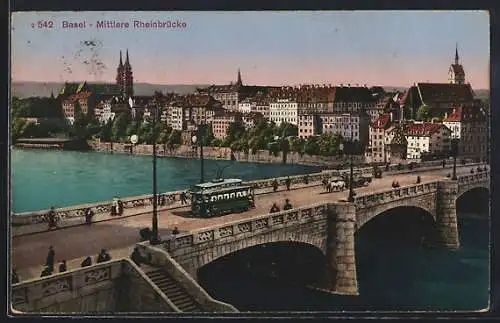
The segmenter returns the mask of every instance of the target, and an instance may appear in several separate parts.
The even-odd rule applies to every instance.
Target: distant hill
[[[21,98],[34,97],[39,96],[44,97],[49,97],[52,91],[56,95],[62,87],[64,83],[54,82],[12,82],[12,95]],[[204,84],[185,85],[183,84],[171,84],[169,85],[163,84],[135,83],[134,86],[135,95],[152,95],[156,91],[160,91],[165,93],[169,92],[173,92],[181,94],[195,93],[197,87],[205,87],[210,85]],[[487,99],[489,96],[489,90],[483,89],[474,90],[476,97],[480,99]],[[395,86],[383,86],[384,90],[388,92],[398,91],[403,92],[407,90],[407,87]]]
[[[11,88],[12,90],[12,95],[21,98],[34,97],[38,96],[43,97],[49,97],[52,91],[56,96],[62,87],[64,83],[52,82],[12,82]],[[195,93],[197,87],[204,87],[209,85],[199,84],[192,85],[174,84],[168,85],[162,84],[134,83],[134,90],[136,95],[152,95],[156,91],[160,91],[165,93],[170,92],[175,92],[181,94]]]

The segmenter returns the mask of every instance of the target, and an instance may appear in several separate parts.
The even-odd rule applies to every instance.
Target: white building
[[[96,118],[101,124],[105,124],[109,122],[109,121],[113,121],[115,117],[115,112],[112,111],[112,99],[108,100],[106,100],[99,102],[94,111],[94,114]]]
[[[319,114],[319,120],[323,134],[334,133],[340,134],[344,138],[348,140],[357,141],[364,144],[368,144],[369,136],[369,116],[361,113],[361,114]]]
[[[451,130],[441,123],[428,123],[416,122],[407,126],[407,130],[406,137],[408,145],[407,146],[407,159],[420,160],[423,154],[449,154],[451,147]]]
[[[297,125],[298,117],[298,103],[294,101],[287,99],[278,99],[269,104],[269,120],[275,122],[279,126],[282,122],[286,122],[292,124]]]
[[[244,114],[252,112],[255,106],[254,105],[250,100],[247,99],[242,102],[239,102],[238,107],[238,111]]]
[[[179,105],[173,105],[167,106],[167,121],[166,119],[167,124],[175,130],[179,130],[182,131],[183,129],[183,107]]]
[[[365,151],[365,158],[367,163],[387,163],[387,158],[386,145],[391,142],[388,136],[388,131],[390,128],[393,121],[390,114],[386,113],[388,114],[383,114],[377,119],[370,124],[369,131],[369,141],[367,147]]]

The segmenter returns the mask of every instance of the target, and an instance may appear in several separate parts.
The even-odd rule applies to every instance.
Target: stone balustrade
[[[167,252],[172,252],[181,248],[191,247],[217,240],[225,239],[229,240],[242,238],[247,233],[251,234],[278,229],[299,223],[306,222],[319,217],[324,217],[327,209],[327,204],[323,203],[317,204],[285,211],[274,213],[266,214],[249,219],[239,220],[223,226],[220,225],[177,235],[169,239],[164,240],[162,246]]]
[[[150,298],[156,300],[158,304],[156,310],[169,311],[179,311],[158,288],[154,286],[147,276],[134,264],[129,259],[123,258],[87,267],[74,269],[69,271],[41,278],[36,278],[12,285],[11,302],[14,311],[27,313],[34,312],[62,312],[66,313],[77,312],[120,312],[131,311],[123,306],[123,302],[128,304],[133,297],[146,298],[151,294]],[[130,284],[123,284],[124,278],[129,280]],[[136,302],[134,307],[137,311],[141,311]],[[148,285],[152,288],[145,287],[141,285]],[[127,286],[128,290],[122,286]]]
[[[147,259],[149,264],[156,267],[161,267],[192,297],[197,303],[201,305],[204,310],[211,312],[238,312],[238,310],[231,305],[217,300],[213,298],[197,283],[195,279],[188,274],[169,254],[162,249],[150,245],[146,241],[137,245],[142,256]]]
[[[289,177],[292,185],[299,184],[304,184],[306,176],[309,183],[317,183],[324,179],[333,176],[340,176],[349,175],[350,169],[343,169],[341,170],[330,170],[304,175],[298,175],[257,180],[247,181],[246,183],[252,185],[257,189],[264,189],[271,188],[275,179],[279,185],[284,185]],[[112,201],[102,201],[104,202],[92,203],[55,209],[56,217],[61,220],[69,218],[84,217],[85,209],[90,208],[95,214],[110,213],[112,205]],[[48,218],[49,210],[43,210],[35,212],[26,212],[14,214],[11,218],[11,225],[26,225],[40,223],[48,223]],[[387,168],[381,167],[382,172],[389,173],[395,173],[412,171],[420,169],[424,167],[436,167],[442,165],[442,161],[430,161],[428,162],[414,163],[413,166],[405,165],[391,165]],[[125,198],[120,198],[123,203],[124,209],[151,206],[153,201],[152,193],[140,196]],[[184,191],[173,191],[175,192],[160,193],[159,195],[165,196],[167,201],[180,201],[180,194]],[[373,175],[373,167],[365,167],[363,168],[355,168],[354,173],[356,176],[361,175]],[[474,167],[480,164],[470,164]]]
[[[397,188],[392,188],[390,189],[367,193],[356,196],[354,200],[357,209],[367,208],[386,202],[391,202],[403,199],[407,199],[413,197],[437,191],[438,185],[438,181],[433,181],[435,182],[420,183]]]

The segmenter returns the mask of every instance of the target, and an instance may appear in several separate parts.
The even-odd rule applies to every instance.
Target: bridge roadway
[[[39,277],[50,245],[54,246],[56,257],[56,264],[62,260],[67,260],[69,269],[78,266],[84,257],[89,256],[95,257],[102,248],[106,248],[114,258],[128,256],[135,245],[139,240],[139,230],[145,227],[150,227],[152,214],[147,213],[140,215],[103,222],[94,223],[91,227],[84,225],[53,231],[47,231],[31,235],[13,237],[11,260],[22,280]],[[256,208],[243,213],[231,214],[219,217],[203,219],[189,217],[184,214],[190,211],[188,207],[159,212],[159,219],[158,223],[160,236],[168,236],[174,227],[178,227],[180,232],[188,231],[219,224],[223,222],[231,222],[267,213],[274,201],[282,207],[286,198],[290,199],[293,207],[300,207],[316,203],[346,199],[349,191],[325,193],[321,186],[312,187],[292,189],[291,191],[281,191],[256,196]],[[373,179],[371,185],[354,190],[359,194],[389,189],[395,179],[402,186],[414,184],[418,173],[386,176],[380,179]],[[445,177],[451,169],[441,169],[420,174],[422,182],[432,181]],[[470,167],[457,167],[457,175],[470,173]]]

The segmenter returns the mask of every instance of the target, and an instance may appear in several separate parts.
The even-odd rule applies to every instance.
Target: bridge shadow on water
[[[472,218],[459,216],[461,248],[455,251],[437,247],[426,247],[422,243],[433,237],[433,218],[422,209],[403,207],[386,212],[367,223],[356,234],[356,255],[359,296],[340,296],[310,289],[305,286],[319,282],[324,274],[325,259],[321,251],[310,245],[292,242],[274,243],[252,247],[223,257],[201,268],[198,273],[199,282],[213,297],[232,304],[241,311],[303,311],[448,310],[479,310],[487,307],[489,280],[488,220],[484,214],[478,213]]]

